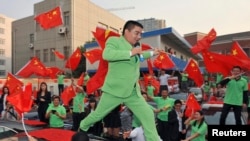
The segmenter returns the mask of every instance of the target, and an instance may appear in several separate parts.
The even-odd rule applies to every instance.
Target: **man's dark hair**
[[[140,23],[136,21],[130,20],[126,22],[123,28],[122,34],[123,36],[125,34],[125,30],[128,29],[129,31],[135,27],[135,26],[139,26],[139,27],[143,28],[143,25]]]
[[[174,105],[178,104],[182,104],[182,101],[178,99],[176,99],[174,103]]]
[[[72,136],[71,141],[89,141],[89,138],[86,132],[77,132]]]

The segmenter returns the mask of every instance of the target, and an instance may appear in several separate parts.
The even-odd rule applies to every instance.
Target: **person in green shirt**
[[[223,86],[226,86],[226,89],[222,111],[220,118],[220,125],[225,125],[225,122],[228,114],[231,109],[233,108],[234,113],[236,122],[236,125],[242,125],[241,116],[242,109],[243,107],[246,108],[248,103],[248,85],[247,80],[242,77],[241,78],[242,70],[240,66],[234,66],[231,71],[232,75],[224,79],[219,83]]]
[[[47,110],[46,113],[45,117],[48,118],[49,118],[49,126],[55,128],[64,128],[64,124],[63,120],[66,119],[66,108],[65,110],[64,106],[60,105],[60,98],[59,96],[55,96],[53,99],[53,104],[50,105]]]
[[[61,71],[60,70],[57,74],[57,78],[58,88],[59,97],[60,96],[64,89],[64,80],[65,76],[63,72]]]
[[[180,71],[181,77],[181,88],[183,92],[187,92],[188,90],[188,73],[185,71],[181,72]]]
[[[85,105],[84,100],[86,96],[86,94],[83,89],[83,87],[77,85],[73,84],[74,85],[75,85],[76,89],[76,94],[74,98],[73,99],[73,115],[72,113],[73,125],[72,130],[74,131],[78,131],[79,126],[82,119],[84,119],[86,115],[85,110]]]
[[[151,81],[149,81],[147,87],[147,93],[148,95],[153,97],[154,96],[154,92],[155,88],[156,87],[152,86]]]
[[[169,97],[168,95],[168,91],[167,89],[163,89],[161,93],[161,97],[152,97],[148,96],[149,100],[153,100],[156,104],[157,105],[157,109],[159,109],[159,113],[157,115],[156,119],[158,124],[157,125],[158,133],[161,138],[163,141],[167,140],[168,132],[169,128],[168,127],[168,114],[171,110],[174,105],[175,99]]]
[[[180,141],[205,141],[206,139],[206,135],[208,131],[208,126],[206,122],[205,121],[204,115],[202,111],[197,111],[193,114],[183,123],[187,126],[191,126],[191,135],[185,139]]]

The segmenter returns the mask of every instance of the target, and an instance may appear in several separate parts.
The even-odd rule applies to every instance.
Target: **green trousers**
[[[145,136],[147,141],[159,141],[159,136],[157,132],[156,127],[154,115],[153,111],[145,100],[142,96],[141,94],[136,94],[136,90],[134,88],[134,90],[130,96],[128,97],[123,98],[114,96],[110,94],[104,93],[106,92],[103,93],[95,111],[90,113],[85,119],[81,121],[80,125],[80,129],[84,131],[87,131],[91,125],[92,125],[96,122],[101,120],[112,110],[117,106],[122,103],[124,103],[135,115],[141,122],[143,127]]]

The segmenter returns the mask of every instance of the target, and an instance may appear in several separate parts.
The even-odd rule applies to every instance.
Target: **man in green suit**
[[[140,47],[134,47],[136,43],[138,43],[141,38],[143,27],[141,24],[135,21],[127,21],[123,28],[122,36],[118,37],[111,37],[107,40],[105,48],[102,55],[104,60],[108,60],[108,72],[106,76],[104,84],[102,88],[103,93],[99,102],[96,110],[87,116],[80,124],[80,130],[87,131],[91,125],[100,120],[106,115],[119,104],[124,103],[135,115],[141,122],[144,129],[145,135],[147,141],[156,141],[160,139],[157,132],[154,118],[154,114],[144,99],[141,94],[140,87],[138,81],[140,74],[140,57],[145,59],[159,54],[160,50],[156,48],[152,51],[144,52],[143,53]]]

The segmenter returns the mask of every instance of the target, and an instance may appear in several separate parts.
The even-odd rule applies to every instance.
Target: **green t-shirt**
[[[209,84],[205,84],[203,87],[205,93],[209,93],[210,92],[210,88],[211,88]]]
[[[147,88],[147,94],[152,97],[154,96],[154,93],[155,87],[151,85],[148,85]]]
[[[52,113],[50,113],[50,120],[49,118],[50,127],[63,127],[64,125],[63,119],[62,119],[56,115]],[[60,115],[66,115],[66,108],[65,110],[64,106],[60,105],[56,107],[55,106],[51,104],[48,108],[46,112],[47,113],[52,110],[56,110]]]
[[[199,128],[199,123],[197,122],[195,126],[194,124],[195,120],[191,120],[193,121],[190,121],[191,129],[191,135],[195,134],[196,133],[200,133],[198,134],[200,135],[195,138],[191,140],[194,141],[204,141],[206,140],[206,136],[208,128],[207,124],[204,122],[203,123]]]
[[[166,106],[170,106],[172,108],[168,108],[168,110],[160,112],[157,114],[157,118],[161,120],[162,121],[168,121],[168,114],[170,110],[171,112],[171,110],[174,105],[174,103],[175,99],[167,97],[168,98],[164,99],[161,97],[153,97],[153,100],[156,104],[158,109],[162,108]]]
[[[84,99],[86,95],[85,93],[81,94],[83,93],[77,93],[75,97],[73,99],[73,112],[79,113],[84,112],[85,102],[84,104]]]
[[[57,75],[57,78],[58,84],[64,84],[64,79],[65,75]]]
[[[224,99],[224,103],[234,105],[242,106],[243,102],[243,91],[247,91],[248,89],[248,84],[246,80],[247,79],[245,79],[241,77],[240,79],[236,81],[235,79],[230,80],[227,84],[226,86],[226,90]]]
[[[188,74],[186,73],[181,73],[181,81],[185,82],[188,81]]]

